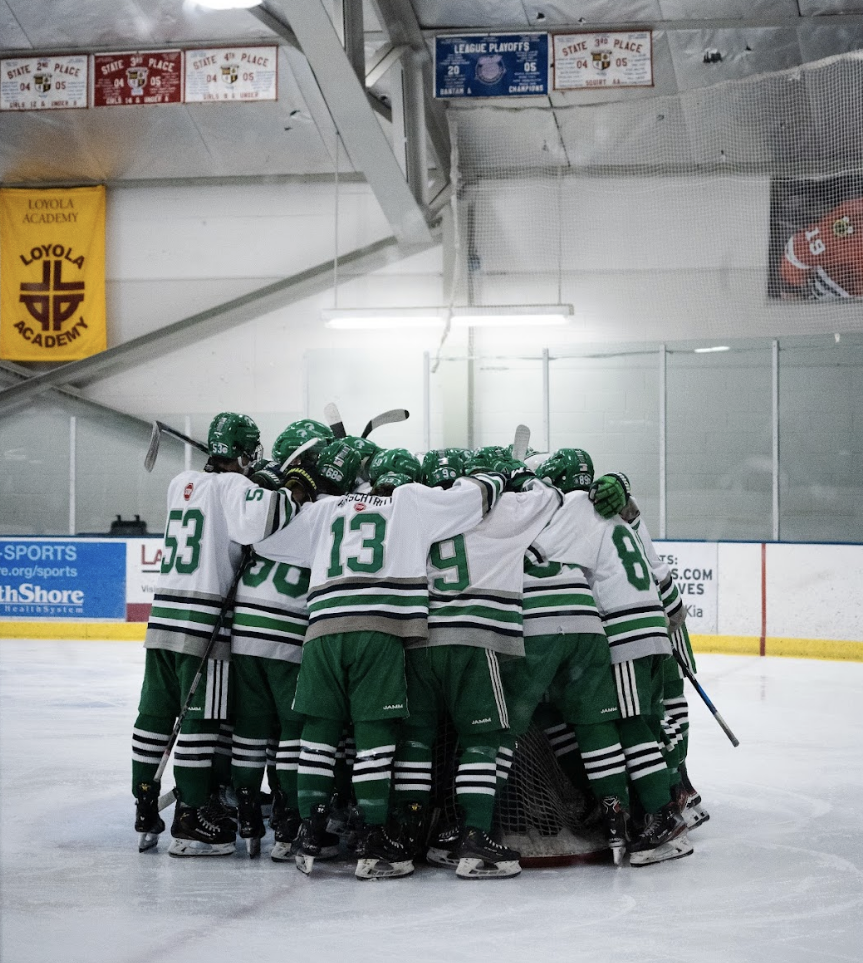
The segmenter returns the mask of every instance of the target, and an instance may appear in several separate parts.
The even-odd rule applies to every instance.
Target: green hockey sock
[[[574,725],[581,757],[592,794],[597,797],[616,796],[628,807],[629,801],[626,764],[624,752],[620,742],[616,725],[612,722],[584,725]]]
[[[357,804],[363,814],[367,825],[384,825],[387,817],[392,769],[400,720],[380,720],[354,723],[354,736],[356,743],[356,758],[353,768],[352,784]]]
[[[659,742],[645,716],[638,716],[628,719],[620,720],[617,725],[626,760],[627,771],[633,788],[647,813],[654,813],[670,802],[670,775]]]
[[[308,717],[303,727],[301,741],[297,780],[297,797],[300,814],[304,818],[308,818],[316,805],[329,803],[333,789],[336,751],[342,728],[341,721]]]
[[[494,745],[472,745],[465,747],[460,758],[456,778],[456,797],[465,814],[465,825],[489,832],[492,826],[497,776],[498,732],[485,735],[495,740]]]

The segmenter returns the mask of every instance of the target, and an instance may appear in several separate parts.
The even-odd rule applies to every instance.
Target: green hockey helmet
[[[323,480],[325,489],[329,494],[346,495],[353,490],[360,467],[361,459],[360,453],[349,443],[350,439],[344,438],[332,441],[324,447],[317,459],[316,470]]]
[[[369,481],[368,469],[371,459],[382,449],[378,445],[368,439],[357,436],[346,436],[343,441],[350,445],[360,456],[360,466],[358,472],[358,476],[364,481]]]
[[[208,436],[208,449],[211,457],[230,460],[246,458],[250,462],[261,458],[263,454],[260,443],[260,431],[254,421],[246,415],[232,412],[222,412],[214,417],[209,427]]]
[[[536,473],[539,478],[547,480],[564,492],[577,490],[587,491],[593,483],[594,475],[594,468],[592,460],[588,453],[581,449],[569,448],[561,448],[556,451],[536,469]]]
[[[420,475],[421,467],[417,458],[406,449],[402,448],[392,448],[378,451],[369,462],[368,467],[369,481],[373,486],[377,486],[383,475],[387,473],[406,476],[409,482],[417,481]]]
[[[426,453],[423,459],[420,479],[424,485],[431,487],[450,488],[457,478],[464,475],[464,458],[459,449],[445,449],[441,450],[432,450]]]
[[[329,427],[317,421],[307,419],[291,423],[277,438],[272,447],[272,459],[282,465],[296,449],[313,439],[318,439],[319,443],[314,445],[304,453],[301,459],[302,463],[313,466],[326,445],[334,439],[332,431]]]
[[[394,489],[402,485],[409,484],[415,481],[410,475],[394,471],[386,471],[379,475],[372,489],[372,494],[384,496],[390,495]]]

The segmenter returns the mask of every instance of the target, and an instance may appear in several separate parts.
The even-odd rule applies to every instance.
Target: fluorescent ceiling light
[[[573,315],[573,306],[568,304],[548,305],[505,305],[474,307],[454,307],[451,312],[445,305],[420,308],[392,307],[388,308],[326,309],[322,314],[327,327],[338,329],[367,329],[434,327],[443,327],[451,313],[451,323],[453,327],[501,326],[520,327],[530,327],[568,324]]]
[[[708,347],[694,349],[694,353],[703,353],[724,352],[730,350],[730,346],[714,346]]]
[[[245,9],[260,5],[261,0],[195,0],[198,6],[211,9],[222,10],[238,8]]]

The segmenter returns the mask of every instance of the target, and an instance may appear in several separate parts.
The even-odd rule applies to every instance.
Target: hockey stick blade
[[[370,433],[383,425],[402,422],[409,418],[409,411],[405,409],[390,409],[371,419],[367,424],[362,434],[362,438],[367,438]]]
[[[326,422],[332,430],[336,438],[344,438],[347,434],[340,415],[338,408],[334,403],[328,403],[324,408],[324,414]]]
[[[294,452],[285,460],[281,466],[281,471],[283,472],[287,470],[292,464],[298,460],[300,456],[319,442],[320,438],[312,438],[296,448]]]
[[[530,428],[524,424],[520,424],[516,427],[512,449],[512,455],[515,460],[523,462],[527,454],[530,438]]]
[[[152,472],[154,466],[158,455],[161,437],[161,430],[158,422],[153,422],[149,444],[144,461],[144,468],[148,473]]]

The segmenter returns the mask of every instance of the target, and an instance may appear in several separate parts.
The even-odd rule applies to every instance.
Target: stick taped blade
[[[409,411],[406,409],[390,409],[369,420],[361,436],[365,439],[370,433],[383,425],[402,422],[409,418]]]
[[[520,461],[524,461],[529,446],[530,436],[530,430],[528,426],[519,423],[515,431],[512,453],[514,459]]]
[[[144,466],[147,473],[152,472],[154,466],[159,452],[161,436],[161,430],[158,422],[154,422],[152,428],[150,440],[144,461]]]
[[[338,407],[333,403],[328,403],[324,408],[324,414],[326,422],[332,430],[336,438],[343,438],[347,435]]]

